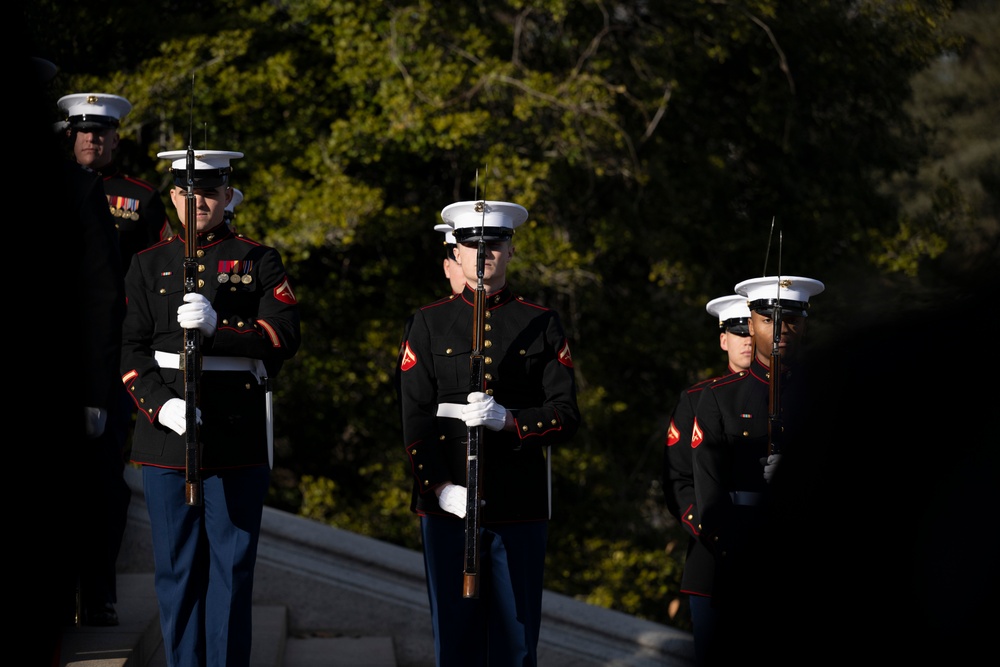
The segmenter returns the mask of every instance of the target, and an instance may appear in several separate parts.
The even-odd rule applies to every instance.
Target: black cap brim
[[[214,189],[228,184],[229,175],[231,170],[227,169],[223,170],[193,170],[193,187],[197,189]],[[172,170],[174,177],[174,184],[179,187],[186,188],[188,183],[186,170]]]
[[[513,235],[513,229],[505,227],[488,226],[484,227],[468,227],[454,230],[454,235],[458,243],[467,243],[482,241],[503,241],[510,240]]]

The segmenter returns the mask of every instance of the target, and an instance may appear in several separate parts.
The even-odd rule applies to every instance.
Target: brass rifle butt
[[[478,574],[472,573],[464,573],[463,588],[463,597],[468,599],[471,598],[478,598]]]
[[[185,492],[186,500],[186,504],[190,506],[200,506],[202,503],[200,485],[196,482],[186,482]]]

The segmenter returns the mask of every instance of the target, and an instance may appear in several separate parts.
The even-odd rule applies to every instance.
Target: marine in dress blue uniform
[[[123,97],[104,93],[82,93],[64,96],[56,103],[66,116],[62,124],[70,140],[74,141],[77,134],[94,132],[101,133],[115,129],[107,154],[100,164],[88,165],[100,174],[104,181],[105,194],[118,231],[123,270],[127,271],[134,254],[172,236],[172,231],[161,194],[157,188],[146,181],[122,172],[111,157],[118,144],[117,130],[122,120],[132,109],[131,103]]]
[[[689,536],[680,593],[688,595],[697,658],[700,663],[705,643],[711,636],[716,615],[710,601],[715,564],[713,555],[699,539],[701,528],[701,518],[695,498],[691,440],[696,405],[702,391],[729,375],[746,373],[753,354],[748,325],[750,313],[745,296],[734,294],[713,299],[706,304],[706,311],[717,319],[719,327],[720,347],[727,352],[728,360],[726,371],[721,375],[700,381],[682,391],[671,417],[665,446],[663,480],[668,510],[680,523]]]
[[[169,237],[171,232],[164,204],[158,190],[147,182],[122,173],[113,160],[119,141],[118,131],[122,120],[132,109],[131,103],[123,97],[104,93],[81,93],[63,96],[56,104],[65,117],[58,125],[70,141],[76,161],[101,180],[112,222],[117,232],[116,247],[123,276],[127,270],[135,253]],[[127,447],[135,410],[121,383],[115,381],[115,395],[107,410],[105,430],[92,444],[91,472],[86,475],[99,495],[86,517],[91,546],[80,550],[80,619],[83,624],[107,626],[119,624],[117,614],[116,563],[127,522],[127,510],[132,495],[123,475]]]
[[[269,383],[301,344],[298,304],[278,251],[233,232],[223,219],[224,204],[229,202],[230,161],[243,154],[229,151],[195,151],[194,184],[197,210],[210,212],[210,220],[198,222],[198,293],[185,295],[183,275],[185,248],[183,233],[137,254],[126,276],[127,309],[123,329],[122,379],[138,410],[130,460],[143,466],[144,489],[152,527],[156,587],[164,645],[170,667],[228,667],[249,665],[253,579],[263,506],[270,478]],[[186,505],[185,470],[184,375],[178,352],[183,349],[184,329],[196,324],[202,334],[199,409],[203,490],[201,506]],[[176,187],[171,196],[183,222],[185,216],[187,151],[167,151],[158,155],[171,160]]]
[[[456,259],[466,267],[467,282],[462,291],[426,305],[414,313],[400,356],[402,416],[405,448],[413,479],[411,510],[421,517],[424,557],[438,666],[536,665],[548,520],[552,513],[549,447],[568,443],[580,425],[573,365],[568,340],[557,312],[516,295],[505,281],[506,263],[513,254],[512,233],[527,217],[527,211],[514,203],[481,201],[455,203],[442,210],[442,219],[453,228],[458,247]],[[469,427],[477,424],[486,426],[481,451],[481,571],[478,598],[463,597],[467,438]],[[470,392],[475,263],[480,238],[487,244],[486,303],[484,342],[486,392]]]
[[[805,379],[797,371],[796,359],[805,327],[810,297],[825,289],[820,281],[798,276],[764,276],[736,284],[736,292],[746,297],[751,314],[749,329],[755,343],[755,355],[747,373],[726,376],[702,391],[697,405],[691,442],[696,504],[701,510],[701,541],[714,556],[715,567],[712,584],[712,602],[718,611],[716,633],[725,632],[725,624],[740,622],[726,616],[727,577],[740,557],[742,548],[760,516],[759,507],[766,500],[768,467],[777,464],[769,459],[768,450],[770,413],[769,384],[774,308],[781,307],[781,366],[780,399],[783,422],[791,403],[803,400],[800,389]],[[734,655],[726,655],[732,648],[710,640],[705,664],[729,664]],[[781,432],[782,447],[795,446],[794,433]]]

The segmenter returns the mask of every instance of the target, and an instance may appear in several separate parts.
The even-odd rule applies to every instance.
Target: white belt
[[[462,418],[462,411],[466,404],[446,403],[440,403],[438,407],[436,415],[442,417],[460,419]]]
[[[760,504],[764,495],[759,492],[737,491],[733,491],[729,494],[734,505],[753,506]]]
[[[273,397],[263,360],[243,357],[231,357],[203,356],[201,360],[202,371],[232,371],[249,372],[253,374],[259,384],[267,384],[267,390],[265,394],[265,408],[267,431],[267,443],[269,467],[273,469]],[[167,367],[182,370],[180,354],[158,351],[154,351],[154,358],[160,367]]]
[[[266,380],[267,374],[262,360],[242,357],[203,356],[201,360],[201,371],[239,371],[252,373],[260,385]],[[154,351],[154,357],[160,367],[166,367],[183,371],[180,354],[159,351]]]

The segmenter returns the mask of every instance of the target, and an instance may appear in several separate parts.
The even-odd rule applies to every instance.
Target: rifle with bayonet
[[[780,454],[780,442],[782,429],[780,400],[781,362],[780,346],[782,323],[782,307],[780,303],[781,285],[781,250],[782,236],[779,230],[779,247],[778,270],[776,289],[776,296],[772,308],[772,346],[769,377],[768,414],[768,438],[767,455]]]
[[[479,535],[480,523],[482,467],[482,445],[485,426],[468,426],[467,453],[467,501],[465,523],[465,551],[463,589],[463,598],[477,598],[480,558]],[[472,351],[470,359],[470,390],[474,392],[485,392],[484,354],[485,320],[486,303],[484,282],[485,260],[485,239],[480,235],[477,256],[477,282],[473,308]],[[476,205],[481,206],[485,222],[486,203],[484,199]]]
[[[200,334],[198,328],[183,328],[183,349],[181,356],[183,363],[185,414],[185,499],[188,506],[198,506],[202,504],[201,451],[197,416],[199,397],[199,383],[201,367]],[[189,141],[186,159],[186,174],[187,180],[185,218],[185,253],[183,265],[184,294],[198,292],[197,220],[195,209],[194,178],[195,153]]]

